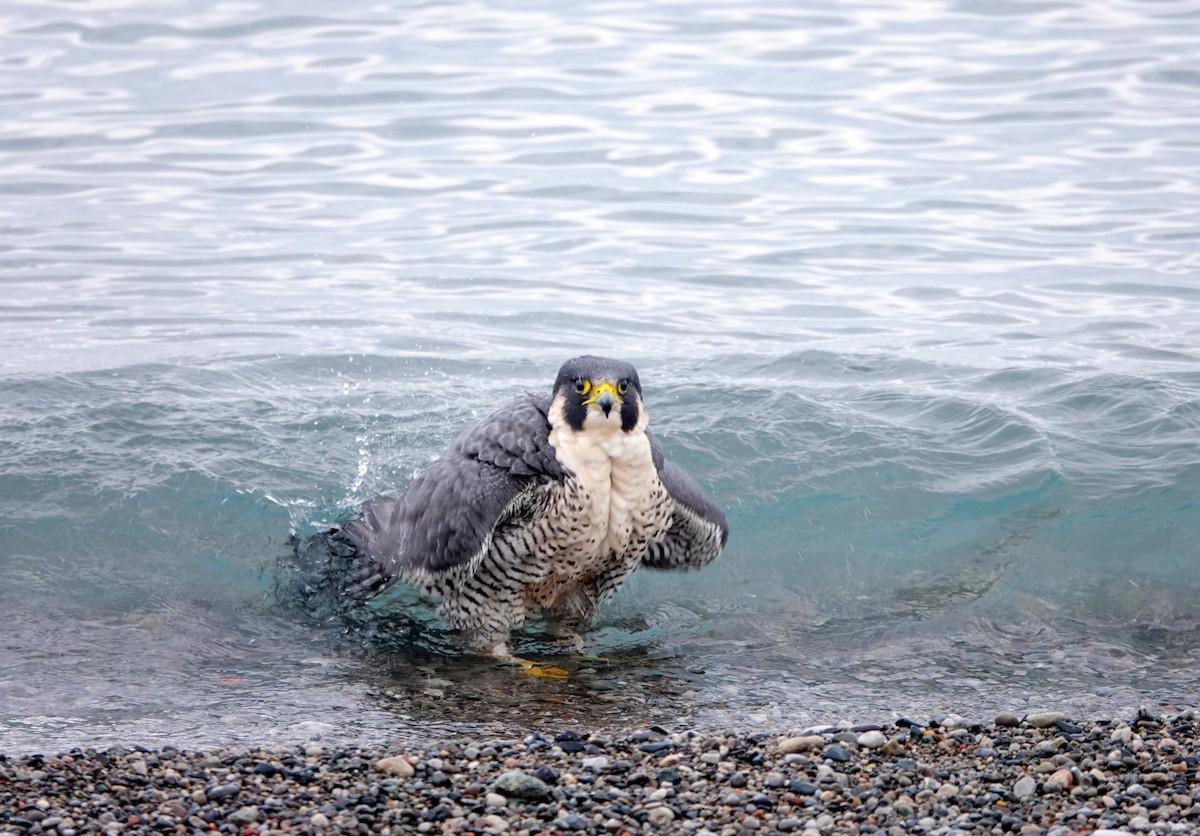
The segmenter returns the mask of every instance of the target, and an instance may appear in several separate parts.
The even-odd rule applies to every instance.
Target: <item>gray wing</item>
[[[548,440],[549,398],[528,393],[470,427],[453,442],[449,450],[416,478],[400,497],[381,496],[364,503],[360,517],[340,527],[355,548],[354,563],[343,585],[344,594],[366,600],[400,578],[417,580],[471,567],[485,555],[497,526],[530,510],[537,487],[552,479],[560,481],[566,476]]]
[[[661,445],[653,435],[646,433],[650,438],[652,453],[660,480],[675,504],[671,527],[663,538],[649,546],[641,565],[654,569],[689,569],[701,567],[716,558],[728,540],[728,525],[723,512],[707,495],[695,480],[683,470],[665,459]]]

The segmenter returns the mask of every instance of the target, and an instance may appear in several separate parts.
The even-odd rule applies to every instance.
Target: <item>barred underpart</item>
[[[424,593],[443,597],[438,611],[449,624],[464,631],[471,646],[484,649],[505,641],[511,629],[521,627],[530,616],[540,613],[546,616],[553,634],[568,635],[587,629],[600,601],[616,592],[629,574],[637,568],[650,546],[666,533],[672,521],[673,504],[661,483],[649,492],[625,548],[601,550],[595,544],[597,526],[591,515],[593,495],[577,479],[569,478],[544,490],[535,518],[500,527],[474,570],[429,578],[421,585]]]

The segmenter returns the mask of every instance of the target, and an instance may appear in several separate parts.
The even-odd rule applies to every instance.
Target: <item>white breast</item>
[[[649,439],[640,428],[629,433],[588,431],[578,432],[559,425],[551,430],[549,441],[555,448],[559,461],[574,473],[573,508],[566,509],[569,516],[573,517],[574,541],[566,551],[585,564],[604,560],[614,555],[625,555],[631,548],[643,548],[645,543],[661,535],[669,515],[665,510],[667,495],[658,478],[651,454]]]

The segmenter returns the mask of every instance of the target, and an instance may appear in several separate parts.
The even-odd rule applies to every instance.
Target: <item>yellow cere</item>
[[[623,402],[620,394],[615,386],[611,383],[605,382],[591,388],[591,396],[583,404],[589,405],[598,401],[603,394],[607,393],[611,395],[619,406]],[[586,394],[588,390],[584,390],[580,393]]]

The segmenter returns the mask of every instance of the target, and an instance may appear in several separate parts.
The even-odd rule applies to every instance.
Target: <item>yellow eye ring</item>
[[[575,389],[578,394],[585,395],[590,391],[591,387],[590,381],[579,377],[575,382]]]
[[[619,395],[625,395],[628,389],[628,382],[625,380],[620,380],[618,384],[617,390]]]

